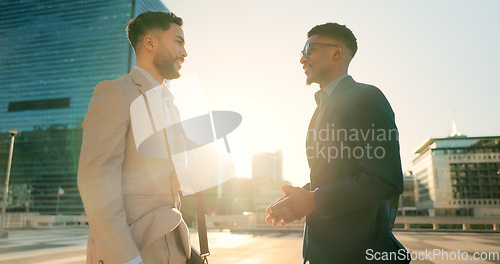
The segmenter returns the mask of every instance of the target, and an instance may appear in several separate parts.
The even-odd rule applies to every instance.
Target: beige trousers
[[[175,230],[155,241],[143,249],[140,253],[144,264],[186,264],[187,258],[185,254],[178,229]]]

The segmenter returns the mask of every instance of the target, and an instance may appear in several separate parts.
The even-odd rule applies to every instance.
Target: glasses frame
[[[311,42],[313,43],[306,43],[305,47],[304,48],[301,52],[301,57],[308,58],[310,55],[310,49],[309,51],[310,45],[321,45],[328,46],[339,47],[339,45],[326,43],[317,43]]]

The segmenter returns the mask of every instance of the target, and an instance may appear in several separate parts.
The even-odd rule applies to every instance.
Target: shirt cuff
[[[141,256],[137,256],[137,257],[133,259],[123,263],[124,264],[138,264],[143,261],[142,260]]]

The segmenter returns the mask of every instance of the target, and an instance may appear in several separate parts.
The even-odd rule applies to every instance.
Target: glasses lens
[[[303,57],[308,58],[309,54],[309,44],[308,42],[305,46],[303,51],[302,54]]]

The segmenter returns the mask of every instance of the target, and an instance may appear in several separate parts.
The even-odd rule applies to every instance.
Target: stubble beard
[[[314,69],[313,72],[309,72],[309,75],[306,75],[306,85],[308,85],[308,86],[315,82],[316,77],[315,79]],[[313,65],[309,66],[310,67]]]
[[[319,69],[315,72],[311,72],[309,76],[307,76],[306,80],[306,84],[309,85],[310,85],[313,83],[318,83],[326,76],[327,72],[323,70]]]
[[[306,76],[306,85],[310,85],[315,82],[315,80],[314,76]]]
[[[314,82],[313,81],[311,78],[307,77],[306,80],[306,85],[310,85]]]
[[[155,56],[153,62],[154,66],[155,66],[164,79],[170,80],[179,78],[180,77],[180,73],[176,70],[174,66],[176,62],[176,58],[173,58],[170,53],[166,52],[165,53],[161,52],[158,52]]]

